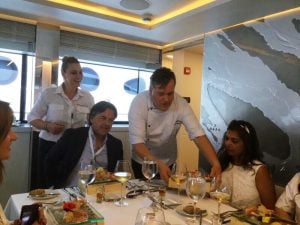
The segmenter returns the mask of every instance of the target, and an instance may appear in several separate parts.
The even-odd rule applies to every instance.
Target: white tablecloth
[[[113,202],[108,202],[96,203],[96,199],[95,196],[88,196],[88,200],[91,205],[99,212],[104,216],[105,225],[115,225],[119,224],[126,225],[134,225],[136,216],[139,208],[149,206],[152,202],[148,198],[141,195],[134,199],[125,199],[130,204],[126,207],[120,207],[116,206]],[[17,194],[10,196],[5,209],[6,216],[11,220],[19,217],[22,205],[31,204],[35,202],[28,197],[28,193],[21,194]],[[166,221],[172,225],[185,225],[187,218],[178,214],[175,210],[169,209],[164,210]],[[217,201],[210,199],[203,199],[198,202],[197,206],[203,209],[207,210],[210,216],[211,212],[217,212]],[[47,200],[52,202],[60,198],[64,200],[68,200],[68,195],[60,190],[61,195],[55,199]],[[178,196],[174,193],[167,192],[166,199],[170,199],[177,200]],[[180,196],[180,201],[183,203],[191,203],[191,199],[185,196]],[[222,204],[221,211],[233,210],[230,206]],[[207,224],[211,221],[208,215],[208,217],[203,217],[203,224]]]

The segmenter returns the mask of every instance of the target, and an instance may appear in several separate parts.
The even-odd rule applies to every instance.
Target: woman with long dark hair
[[[239,207],[243,207],[254,206],[262,203],[267,209],[274,209],[276,200],[275,188],[268,168],[262,161],[262,154],[259,148],[259,143],[255,129],[250,123],[242,120],[232,120],[230,123],[224,135],[222,145],[218,153],[218,157],[222,167],[222,183],[231,189],[232,197],[232,203]]]

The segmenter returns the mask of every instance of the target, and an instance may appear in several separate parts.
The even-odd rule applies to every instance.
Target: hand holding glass
[[[114,171],[114,175],[116,180],[121,183],[121,197],[119,201],[115,202],[116,205],[121,206],[127,206],[128,204],[124,199],[123,195],[123,191],[124,185],[131,177],[131,168],[128,160],[118,160]]]

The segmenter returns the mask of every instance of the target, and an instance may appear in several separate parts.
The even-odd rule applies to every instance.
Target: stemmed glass
[[[123,199],[125,199],[123,196],[123,191],[124,185],[131,177],[131,168],[128,160],[118,160],[116,166],[115,165],[114,175],[116,180],[121,183],[121,196],[120,200],[115,202],[116,205],[121,206],[126,206],[129,204]]]
[[[79,179],[81,184],[84,185],[85,199],[86,201],[87,199],[87,194],[88,184],[90,184],[93,182],[94,182],[96,175],[96,170],[94,164],[91,162],[85,162],[83,160],[80,164],[80,169],[78,173],[79,175]]]
[[[214,190],[210,192],[210,196],[211,198],[215,198],[218,201],[217,212],[218,221],[221,221],[220,212],[221,203],[228,202],[230,202],[231,198],[231,190],[225,185],[224,184],[219,186],[218,188],[214,188],[215,186],[215,177],[212,182],[212,186]]]
[[[201,199],[205,196],[206,190],[206,182],[204,178],[199,174],[189,174],[186,185],[186,192],[189,197],[193,200],[193,207],[194,207],[193,211],[194,215],[193,214],[193,219],[192,223],[196,224],[197,221],[196,216],[197,218],[196,211],[196,205],[199,199]],[[200,225],[202,222],[202,213],[200,210]]]
[[[180,190],[181,184],[182,184],[186,181],[187,177],[187,173],[186,169],[184,170],[177,165],[179,164],[174,163],[172,167],[171,174],[171,179],[176,183],[177,189],[177,191],[178,201],[180,197]]]
[[[150,206],[148,207],[140,208],[138,211],[136,218],[135,225],[166,225],[165,217],[164,212],[162,209],[156,206]]]
[[[148,158],[144,158],[142,165],[142,172],[146,179],[147,179],[148,183],[148,193],[150,189],[150,183],[151,179],[153,179],[156,175],[158,171],[157,165],[156,161],[147,159]]]

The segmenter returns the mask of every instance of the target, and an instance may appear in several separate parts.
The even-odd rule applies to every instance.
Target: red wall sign
[[[184,75],[190,75],[191,73],[191,68],[189,67],[184,67]]]

